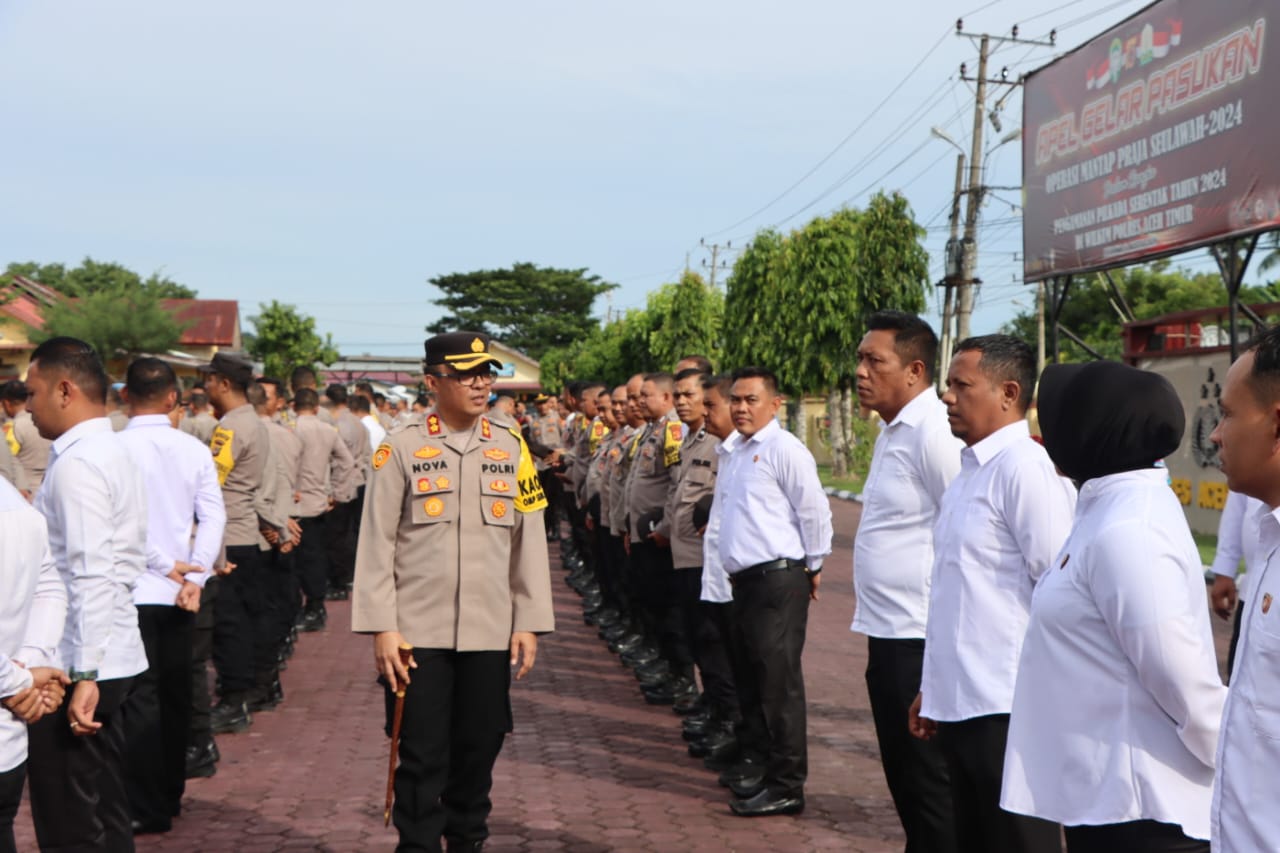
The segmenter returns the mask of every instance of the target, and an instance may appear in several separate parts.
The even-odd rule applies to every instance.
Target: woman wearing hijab
[[[1219,677],[1209,621],[1200,559],[1182,510],[1158,461],[1178,449],[1186,423],[1182,406],[1172,386],[1162,377],[1112,362],[1097,363],[1048,367],[1040,379],[1039,412],[1045,447],[1054,463],[1080,487],[1073,527],[1062,550],[1035,590],[1016,683],[1006,756],[1001,805],[1006,810],[1063,823],[1069,852],[1207,851],[1215,749],[1226,690]]]

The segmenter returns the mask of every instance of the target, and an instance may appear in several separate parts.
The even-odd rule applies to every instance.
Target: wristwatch
[[[87,681],[98,681],[98,670],[92,670],[82,671],[73,669],[69,671],[68,676],[72,682]]]

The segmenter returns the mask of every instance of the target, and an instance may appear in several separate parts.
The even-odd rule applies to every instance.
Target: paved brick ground
[[[881,773],[864,683],[865,640],[848,632],[853,605],[850,574],[852,534],[858,519],[859,505],[833,500],[836,533],[835,552],[824,572],[821,600],[813,605],[804,660],[809,704],[810,775],[804,816],[743,820],[728,813],[726,792],[700,763],[686,754],[677,718],[668,708],[645,706],[632,676],[581,621],[577,598],[554,569],[558,632],[542,641],[535,673],[512,690],[516,726],[496,769],[490,850],[602,853],[609,851],[901,851],[902,835]],[[389,851],[395,847],[395,830],[382,828],[387,742],[382,733],[381,694],[373,686],[369,642],[347,632],[349,607],[331,603],[328,631],[304,635],[284,679],[287,701],[276,711],[259,715],[249,733],[219,738],[223,759],[216,777],[189,782],[184,812],[169,835],[138,838],[139,851],[267,853],[271,851]],[[19,850],[35,850],[26,808],[18,818]]]

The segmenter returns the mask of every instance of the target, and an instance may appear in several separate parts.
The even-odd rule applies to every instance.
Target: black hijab
[[[1148,468],[1178,449],[1185,430],[1185,413],[1181,402],[1171,384],[1162,376],[1114,362],[1097,361],[1086,364],[1049,365],[1040,378],[1038,410],[1044,445],[1051,459],[1065,475],[1079,482],[1111,474]]]

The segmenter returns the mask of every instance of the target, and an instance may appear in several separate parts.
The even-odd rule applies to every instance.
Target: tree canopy
[[[72,298],[80,298],[103,292],[135,291],[158,298],[196,298],[196,291],[178,283],[157,271],[144,279],[137,273],[115,262],[102,262],[86,257],[79,266],[71,268],[59,263],[41,264],[33,261],[9,263],[0,279],[0,284],[7,284],[16,275],[24,276]]]
[[[163,306],[159,296],[139,288],[117,287],[97,290],[77,299],[58,302],[44,308],[44,328],[32,331],[32,339],[38,343],[53,337],[64,336],[75,337],[92,345],[105,362],[121,357],[129,358],[142,353],[162,353],[174,347],[179,341],[183,328]]]
[[[518,262],[509,269],[483,270],[439,276],[428,281],[443,294],[432,302],[448,312],[440,320],[427,327],[428,332],[437,333],[463,329],[487,333],[504,344],[520,350],[539,360],[549,349],[566,346],[591,335],[598,325],[591,312],[597,297],[616,288],[615,284],[608,283],[582,269],[559,269]]]
[[[286,379],[295,367],[306,366],[315,370],[338,360],[339,354],[333,344],[331,335],[327,334],[322,338],[315,328],[316,322],[314,318],[300,313],[295,306],[273,301],[269,304],[260,304],[260,314],[249,318],[256,331],[246,345],[251,355],[263,361],[265,375]]]

